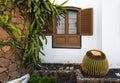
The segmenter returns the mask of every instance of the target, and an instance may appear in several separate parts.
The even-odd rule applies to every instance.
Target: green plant
[[[100,51],[96,50],[91,50],[87,52],[82,61],[81,68],[82,66],[82,71],[87,74],[93,76],[98,76],[96,77],[105,76],[107,73],[109,68],[109,64],[107,59],[104,53]]]
[[[66,11],[63,5],[68,1],[69,0],[67,0],[61,4],[54,4],[55,0],[53,0],[53,2],[48,1],[50,0],[10,0],[1,0],[0,3],[0,26],[7,31],[7,32],[10,36],[10,39],[6,41],[0,42],[0,45],[5,46],[3,45],[8,45],[12,46],[16,53],[19,54],[20,58],[22,62],[26,68],[35,67],[39,62],[40,61],[39,56],[40,52],[43,56],[44,55],[43,50],[43,44],[42,40],[46,40],[45,41],[47,44],[47,40],[44,33],[46,32],[45,26],[47,26],[47,28],[51,28],[50,22],[52,19],[52,17],[61,15],[65,14]],[[15,25],[11,23],[12,13],[12,9],[13,11],[16,7],[18,8],[21,15],[24,19],[24,23],[23,30],[18,29]],[[12,2],[12,7],[8,7],[8,2]],[[29,19],[29,25],[26,29],[26,24],[28,21]],[[7,11],[8,13],[6,15],[3,13]],[[20,50],[20,53],[18,53],[18,50]]]
[[[41,77],[35,74],[33,74],[30,78],[29,83],[57,83],[57,81],[56,77],[52,76],[48,77],[48,76]]]

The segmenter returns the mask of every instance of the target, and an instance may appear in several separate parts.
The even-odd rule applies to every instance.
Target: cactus
[[[105,55],[102,51],[96,50],[89,50],[84,57],[82,61],[81,67],[83,72],[91,76],[99,77],[104,76],[108,73],[109,68],[109,64],[107,59]]]

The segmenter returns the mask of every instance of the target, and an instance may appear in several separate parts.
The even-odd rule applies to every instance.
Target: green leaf
[[[34,9],[33,11],[36,12],[38,8],[37,4],[36,6],[35,4]]]
[[[35,0],[35,1],[37,4],[39,0]]]
[[[16,34],[20,39],[22,36],[22,32],[14,26],[12,24],[8,24],[8,28],[12,29]]]
[[[18,0],[17,3],[18,4],[20,4],[24,2],[24,0]]]
[[[16,0],[12,0],[13,4],[15,1]]]
[[[9,0],[4,0],[4,5],[6,6],[8,1]]]
[[[21,44],[21,43],[16,41],[15,43],[14,41],[14,47],[21,49],[23,49],[22,45]]]
[[[33,30],[35,22],[35,19],[32,23],[33,24],[30,24],[29,30],[30,34]]]
[[[28,1],[28,7],[31,8],[31,2],[33,1],[29,0]]]
[[[45,23],[44,19],[40,16],[39,17],[40,22],[42,22],[42,24],[46,24]]]
[[[43,53],[40,49],[40,53],[44,56],[45,56],[44,51]]]
[[[62,6],[68,2],[70,0],[66,0],[66,1],[59,5],[63,5]]]
[[[49,6],[50,3],[48,2],[44,2],[44,4],[47,10],[51,11],[50,7]]]
[[[10,42],[0,42],[0,46],[10,45],[11,47],[12,43]]]
[[[54,4],[55,0],[53,0],[52,4]]]
[[[0,13],[4,11],[6,7],[6,6],[3,5],[5,4],[0,4],[1,8],[0,9]]]
[[[4,21],[5,24],[7,24],[9,20],[9,16],[7,14]]]

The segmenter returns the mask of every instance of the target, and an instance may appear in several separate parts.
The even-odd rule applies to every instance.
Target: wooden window
[[[60,16],[60,20],[61,19],[59,23],[55,23],[55,26],[53,30],[54,30],[53,39],[53,47],[57,47],[68,48],[79,48],[81,47],[80,43],[81,45],[81,37],[78,30],[79,30],[80,26],[81,27],[79,23],[80,21],[79,22],[80,15],[79,13],[81,9],[80,8],[70,7],[66,7],[67,11],[67,14],[64,16]]]
[[[54,17],[52,23],[53,29],[52,29],[53,31],[51,32],[52,36],[52,44],[53,42],[52,46],[58,48],[56,47],[69,48],[81,48],[81,36],[86,36],[84,35],[91,36],[93,33],[93,10],[92,8],[84,9],[73,7],[66,7],[67,11],[67,13],[63,16],[60,17],[60,20],[58,24],[56,20],[57,17]]]

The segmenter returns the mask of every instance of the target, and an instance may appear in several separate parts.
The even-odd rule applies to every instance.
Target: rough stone
[[[18,12],[17,13],[15,12],[14,15],[12,16],[11,21],[12,23],[15,24],[15,26],[18,26],[18,25],[21,26],[23,28],[24,19],[23,18],[21,18],[20,14]],[[22,26],[21,25],[22,25]],[[20,28],[20,27],[19,28]]]
[[[2,58],[0,58],[0,66],[5,67],[9,66],[10,62],[10,60]]]
[[[21,71],[22,75],[23,74],[27,73],[27,70],[26,69],[21,67],[22,68]]]
[[[19,14],[19,10],[16,6],[15,8],[15,12],[18,12]]]
[[[20,62],[22,61],[18,60],[15,62],[20,65],[22,63]]]
[[[23,28],[23,24],[17,24],[16,27],[22,30],[23,30],[24,26]]]
[[[10,72],[15,71],[17,68],[17,64],[11,64],[8,68]]]
[[[15,72],[10,72],[10,74],[9,74],[12,78],[13,79],[20,77],[20,75],[21,75],[19,71],[13,71]]]
[[[11,17],[13,17],[15,16],[15,10],[12,10],[11,14],[12,12]]]
[[[18,12],[19,10],[16,6],[14,10],[12,10],[12,18],[20,16],[20,13]]]
[[[2,57],[4,53],[0,48],[0,57]]]
[[[3,52],[6,52],[10,50],[11,48],[11,46],[3,46],[2,48]]]
[[[11,14],[10,13],[9,11],[5,11],[2,13],[6,16],[7,14]]]
[[[0,46],[0,83],[5,83],[10,80],[16,79],[16,78],[21,76],[27,73],[28,71],[22,67],[21,66],[19,57],[16,55],[15,54],[13,50],[10,46]],[[21,15],[21,13],[20,13],[18,8],[16,6],[13,11],[12,9],[12,13],[9,12],[9,9],[8,11],[4,11],[3,13],[4,15],[8,14],[10,15],[11,13],[11,16],[10,23],[14,25],[17,28],[21,30],[23,30],[23,27],[24,19]],[[5,28],[0,27],[0,42],[3,41],[9,41],[10,39],[10,35],[3,29]],[[7,8],[13,7],[12,6],[11,0],[8,0],[8,3]],[[28,26],[26,22],[25,26],[26,24],[27,26],[24,27],[27,29],[26,27],[28,27],[29,23]],[[24,9],[26,8],[23,8],[24,6],[22,8]],[[27,15],[24,16],[27,17]],[[18,39],[19,41],[19,38]]]
[[[13,54],[11,58],[10,59],[12,63],[17,63],[17,61],[20,61],[19,56],[14,54]]]
[[[19,23],[19,21],[18,23],[19,19],[15,17],[12,17],[11,22],[15,24]]]
[[[8,1],[7,7],[10,8],[13,6],[12,2],[10,1]]]
[[[8,59],[12,59],[10,58],[14,56],[12,55],[14,55],[12,50],[9,51],[8,50],[5,54],[4,52],[4,57]]]
[[[0,41],[3,41],[8,39],[9,35],[1,26],[0,28]]]
[[[0,73],[2,73],[8,69],[6,68],[0,68]]]
[[[6,83],[6,82],[9,78],[9,77],[5,72],[1,74],[0,75],[0,83]]]

